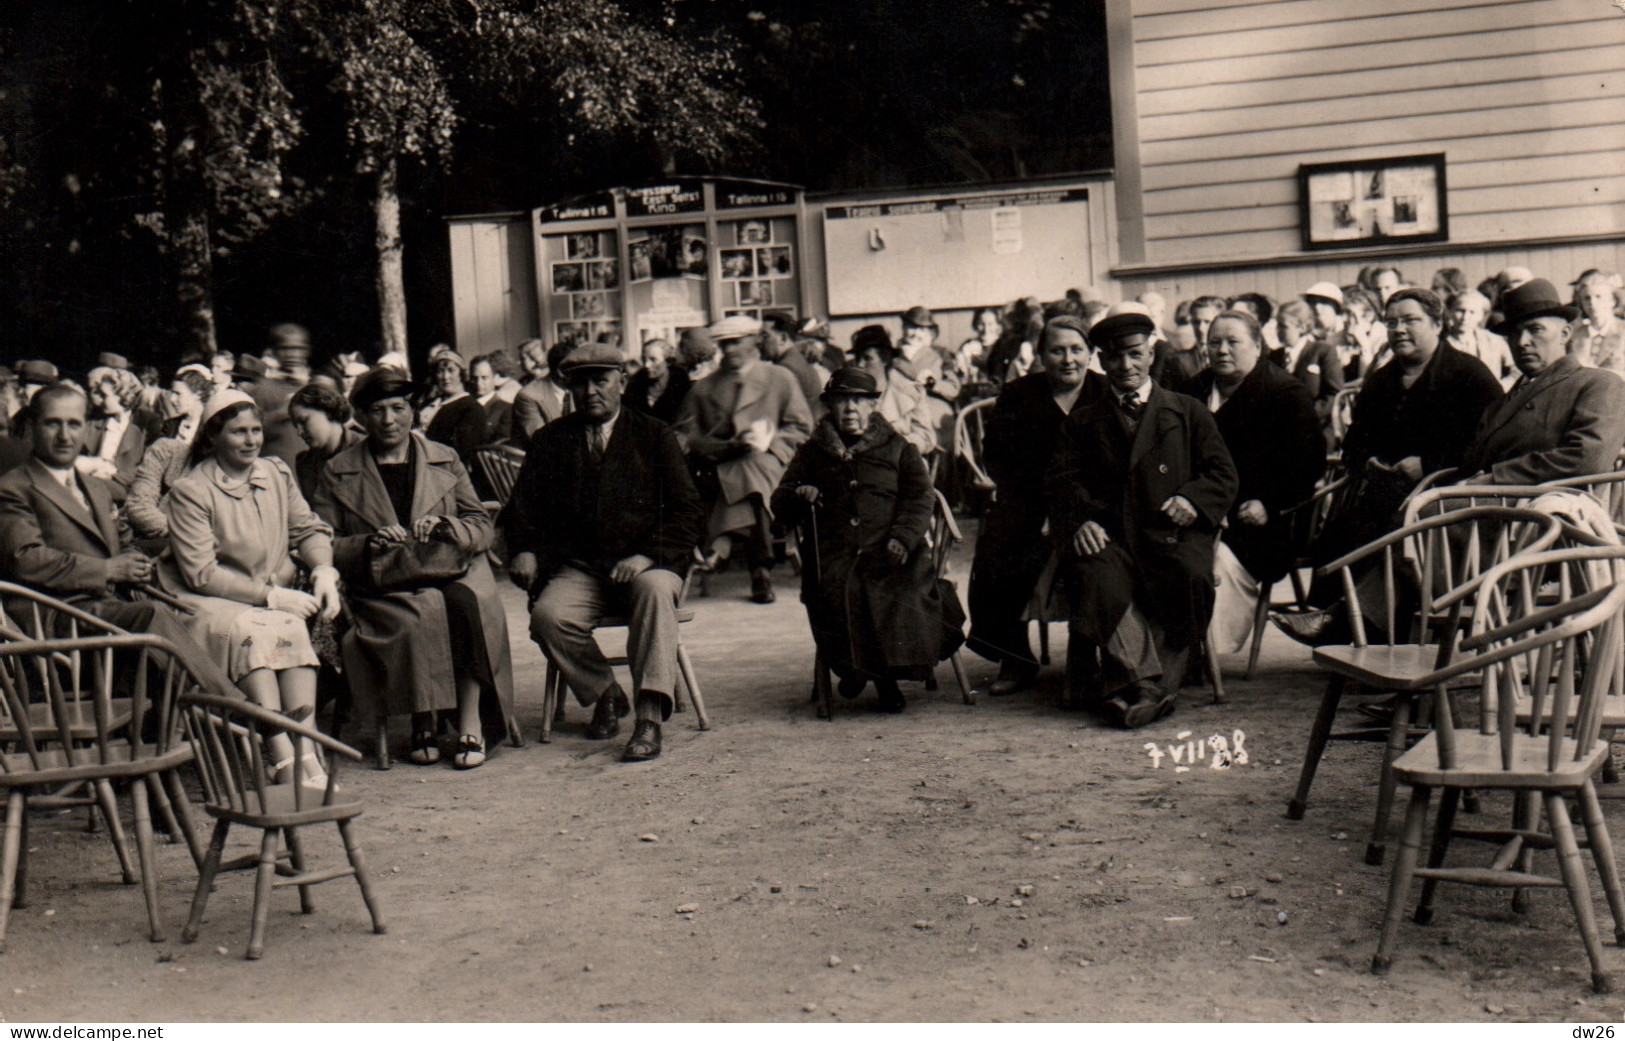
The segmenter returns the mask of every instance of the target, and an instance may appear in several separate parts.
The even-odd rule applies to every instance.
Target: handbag
[[[442,585],[465,576],[471,563],[471,554],[458,544],[449,524],[442,520],[431,532],[428,540],[421,542],[368,542],[367,577],[373,589],[380,593],[413,591]]]

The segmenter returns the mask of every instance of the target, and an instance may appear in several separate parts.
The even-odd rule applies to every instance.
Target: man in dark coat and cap
[[[657,419],[622,407],[625,378],[620,351],[603,343],[574,348],[561,365],[573,397],[574,411],[540,428],[532,438],[512,496],[501,519],[513,557],[509,569],[516,582],[536,593],[530,631],[582,705],[595,706],[588,737],[610,739],[631,707],[591,633],[604,614],[624,614],[628,619],[628,656],[635,687],[636,725],[623,757],[630,762],[651,759],[661,754],[660,725],[672,712],[677,674],[677,596],[703,529],[703,512],[682,451],[671,428]]]
[[[1110,384],[1110,392],[1072,412],[1066,420],[1046,483],[1052,527],[1072,604],[1069,645],[1100,647],[1105,718],[1125,728],[1138,728],[1172,712],[1189,649],[1205,628],[1213,606],[1214,539],[1238,489],[1238,474],[1209,411],[1196,399],[1159,388],[1151,379],[1153,320],[1143,304],[1119,303],[1089,331]]]

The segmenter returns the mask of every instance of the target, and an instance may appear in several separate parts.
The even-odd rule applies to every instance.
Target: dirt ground
[[[1272,632],[1254,681],[1228,661],[1230,704],[1210,706],[1206,690],[1186,689],[1176,716],[1131,734],[1058,709],[1060,666],[1046,669],[1041,690],[964,707],[946,665],[936,694],[905,684],[910,709],[897,717],[874,713],[871,694],[822,722],[807,701],[813,647],[788,574],[781,571],[777,605],[750,605],[740,574],[720,576],[685,632],[715,729],[695,732],[692,713],[673,717],[662,759],[638,766],[619,763],[620,742],[588,742],[578,708],[548,746],[536,744],[543,664],[523,627],[521,595],[506,587],[527,748],[503,748],[480,770],[346,765],[340,783],[369,807],[358,825],[390,929],[372,936],[356,888],[345,879],[316,889],[317,914],[300,917],[296,893],[279,889],[264,961],[244,962],[253,880],[242,873],[221,880],[197,944],[178,942],[196,873],[182,845],[159,848],[169,942],[148,943],[139,888],[122,886],[104,834],[86,834],[82,813],[42,815],[33,824],[29,907],[14,913],[0,967],[0,1015],[9,1022],[250,1020],[793,1021],[1620,1021],[1621,998],[1591,994],[1583,951],[1563,891],[1535,891],[1530,914],[1513,915],[1502,891],[1444,889],[1433,926],[1404,925],[1390,976],[1369,975],[1387,874],[1362,862],[1380,746],[1335,744],[1326,757],[1304,822],[1283,818],[1320,685],[1306,651]],[[1145,743],[1171,745],[1240,731],[1249,762],[1226,769],[1154,767]],[[319,864],[343,857],[333,830],[305,839]],[[973,685],[989,681],[993,667],[967,655]],[[1609,964],[1625,987],[1625,951],[1608,947]],[[1484,815],[1500,819],[1505,803],[1488,800]]]

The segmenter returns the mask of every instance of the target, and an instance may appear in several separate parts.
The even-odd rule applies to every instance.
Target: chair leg
[[[1586,951],[1592,967],[1592,987],[1596,993],[1609,993],[1612,989],[1611,979],[1604,967],[1600,938],[1594,918],[1589,886],[1564,798],[1561,794],[1547,793],[1546,801],[1548,819],[1557,848],[1559,868],[1568,893]]]
[[[163,942],[165,937],[162,925],[158,898],[155,838],[152,825],[149,791],[143,780],[138,778],[131,786],[131,791],[141,882],[148,915],[151,941],[155,943]]]
[[[686,687],[695,712],[697,728],[702,731],[710,729],[710,722],[696,674],[686,648],[680,642],[676,651],[680,674]]]
[[[549,662],[547,666],[544,679],[541,729],[538,741],[543,744],[551,743],[555,712],[561,699],[559,689],[560,677],[556,668]]]
[[[151,773],[144,778],[152,802],[156,807],[159,817],[167,834],[167,843],[174,844],[182,841],[181,827],[159,775]]]
[[[1212,690],[1212,704],[1227,704],[1228,700],[1224,688],[1219,656],[1214,650],[1212,645],[1205,635],[1200,637],[1201,647],[1209,674]]]
[[[960,687],[962,696],[962,703],[966,705],[975,705],[975,696],[972,688],[968,682],[963,665],[961,654],[956,650],[950,657],[950,663],[957,682]]]
[[[817,703],[817,715],[833,723],[833,691],[828,669],[821,654],[815,654],[813,669],[814,699]]]
[[[373,924],[374,934],[385,934],[387,929],[371,887],[371,883],[366,870],[363,853],[351,830],[351,820],[340,820],[337,824],[345,849],[348,861],[355,873],[356,879]]]
[[[1601,804],[1593,783],[1588,781],[1581,789],[1581,808],[1588,840],[1615,926],[1614,933],[1616,945],[1625,946],[1625,897],[1611,839],[1603,816]]]
[[[218,820],[214,827],[209,845],[199,872],[198,884],[194,894],[188,920],[182,931],[182,941],[188,944],[196,940],[214,881],[219,871],[230,823],[224,820]]]
[[[376,744],[375,749],[375,770],[386,771],[391,768],[391,758],[388,740],[388,719],[387,714],[380,712],[375,721]]]
[[[1345,680],[1340,676],[1334,675],[1329,677],[1309,737],[1296,791],[1289,803],[1287,818],[1300,821],[1306,812],[1308,795],[1320,760],[1325,750],[1336,714],[1345,686]]]
[[[938,682],[933,668],[928,674],[924,682],[924,689],[928,692],[936,692],[939,688]]]
[[[262,957],[268,925],[268,919],[278,856],[278,828],[265,828],[262,833],[260,852],[256,874],[255,892],[249,943],[246,955],[246,960],[257,960]]]
[[[1515,793],[1513,823],[1514,829],[1539,830],[1541,822],[1541,796],[1539,792]],[[1534,873],[1534,850],[1527,841],[1522,847],[1515,861],[1517,870],[1524,873]],[[1529,909],[1529,891],[1522,887],[1513,889],[1510,902],[1511,910],[1518,914],[1525,914]]]
[[[19,861],[23,850],[22,834],[23,822],[26,811],[26,796],[21,788],[9,791],[3,842],[0,842],[0,952],[4,952],[7,923],[16,897],[20,891],[18,887]]]
[[[1392,947],[1397,934],[1418,857],[1432,790],[1424,786],[1415,786],[1412,791],[1405,821],[1401,846],[1393,866],[1384,919],[1378,946],[1371,965],[1371,972],[1378,974],[1386,974],[1391,964]]]
[[[20,827],[19,854],[13,884],[14,892],[9,906],[22,910],[28,906],[27,893],[27,871],[29,860],[28,851],[30,839],[30,821],[25,800],[24,811],[20,817]]]
[[[189,848],[195,867],[201,868],[206,852],[206,848],[198,832],[197,822],[190,799],[179,771],[170,771],[163,774],[162,783],[167,785],[170,791],[170,801],[178,819],[182,835]]]
[[[1049,666],[1051,662],[1049,626],[1047,617],[1041,612],[1036,620],[1038,627],[1038,639],[1040,650],[1039,662],[1043,666]]]
[[[286,827],[282,829],[285,843],[289,852],[291,866],[298,875],[306,874],[307,866],[302,841],[299,836],[297,827]],[[297,886],[300,898],[301,914],[311,914],[315,911],[311,886],[302,884]]]
[[[1377,804],[1371,833],[1365,853],[1365,863],[1374,866],[1380,865],[1384,858],[1389,822],[1391,816],[1396,784],[1393,772],[1393,764],[1405,751],[1409,735],[1410,723],[1416,699],[1413,695],[1404,695],[1396,699],[1379,779]]]
[[[1255,670],[1261,651],[1265,628],[1268,621],[1268,612],[1271,606],[1270,591],[1261,589],[1259,599],[1254,614],[1249,654],[1246,668],[1243,675],[1244,680],[1250,680]]]
[[[108,827],[109,836],[119,861],[123,883],[127,885],[134,884],[137,880],[135,868],[120,816],[116,797],[110,782],[106,780],[93,781],[97,801]]]
[[[1445,788],[1441,795],[1441,801],[1434,827],[1434,832],[1427,865],[1431,869],[1442,867],[1453,835],[1454,821],[1462,790],[1455,788]],[[1412,919],[1419,925],[1428,925],[1432,919],[1434,898],[1438,883],[1437,879],[1428,878],[1423,881],[1422,893]]]

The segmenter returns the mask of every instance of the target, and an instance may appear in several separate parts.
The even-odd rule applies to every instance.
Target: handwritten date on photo
[[[1250,761],[1245,745],[1246,736],[1243,730],[1235,729],[1228,739],[1222,734],[1214,734],[1205,739],[1191,739],[1191,731],[1183,731],[1177,734],[1174,743],[1163,745],[1153,742],[1146,742],[1143,747],[1150,758],[1153,769],[1160,769],[1164,758],[1171,761],[1174,771],[1178,773],[1188,772],[1199,763],[1205,763],[1209,769],[1221,770],[1236,766],[1247,766]]]

